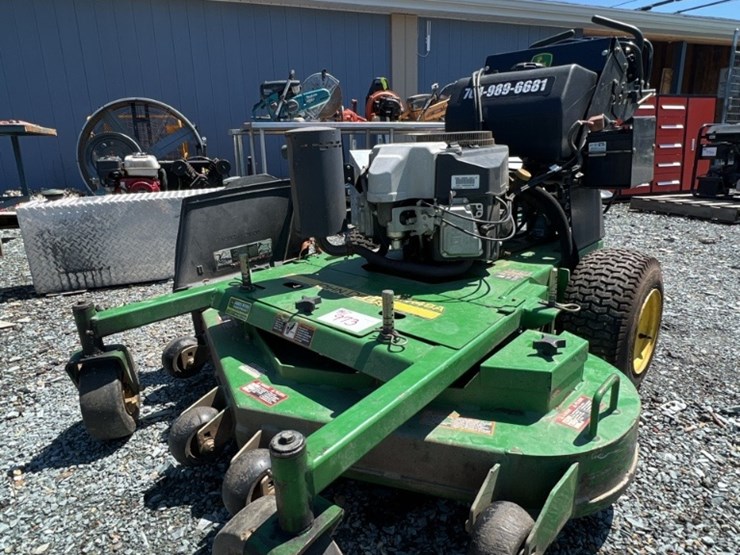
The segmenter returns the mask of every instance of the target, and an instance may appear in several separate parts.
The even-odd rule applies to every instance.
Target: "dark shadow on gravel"
[[[580,518],[570,520],[547,550],[544,555],[592,555],[597,553],[608,537],[612,527],[614,511],[612,506],[599,512]]]
[[[221,495],[222,476],[225,472],[227,458],[222,462],[206,466],[189,468],[180,466],[168,468],[165,472],[144,494],[144,503],[147,508],[153,511],[180,506],[190,506],[191,515],[197,519],[205,517],[216,522],[226,522],[228,514],[222,502]]]
[[[209,389],[215,386],[214,370],[211,366],[207,365],[197,374],[189,378],[180,379],[174,378],[167,373],[162,367],[154,371],[140,372],[139,379],[142,389],[164,386],[168,388],[179,389],[189,392],[194,389],[200,388],[204,383],[209,386]],[[160,395],[156,391],[154,395]]]
[[[158,422],[167,421],[172,422],[186,409],[217,385],[212,371],[205,370],[191,378],[179,380],[171,377],[162,368],[154,372],[148,372],[140,374],[140,383],[143,393],[143,402],[148,410],[147,414],[141,417],[137,428],[145,428]],[[160,437],[164,442],[167,438],[167,431]],[[156,406],[163,407],[158,410]]]
[[[196,467],[170,467],[144,494],[144,504],[151,512],[174,507],[189,506],[191,515],[194,520],[205,519],[213,523],[207,534],[200,539],[197,549],[192,555],[210,555],[213,541],[216,535],[229,518],[229,514],[223,504],[221,494],[221,484],[229,462],[236,450],[229,445],[214,463]]]
[[[61,433],[37,455],[33,457],[25,468],[25,472],[38,472],[52,468],[65,468],[76,465],[85,465],[109,456],[127,443],[130,438],[103,442],[90,437],[81,420]],[[152,408],[158,404],[168,403],[167,407],[159,411],[155,410],[141,418],[134,433],[158,422],[174,420],[187,407],[213,387],[213,376],[202,374],[189,380],[178,381],[171,378],[158,376],[161,372],[148,372],[140,374],[142,385],[151,387],[155,384],[166,384],[146,398],[147,405]],[[176,399],[174,406],[170,403]],[[167,384],[168,380],[175,383]]]
[[[194,551],[192,555],[211,555],[212,551],[212,546],[214,539],[216,535],[219,531],[221,527],[214,529],[209,532],[201,541],[196,551]]]
[[[11,302],[39,297],[36,293],[33,284],[28,284],[30,285],[7,287],[0,288],[0,302]]]
[[[105,442],[98,441],[90,436],[81,421],[76,423],[60,434],[38,454],[34,456],[25,468],[25,472],[40,472],[47,469],[54,469],[67,468],[72,466],[89,464],[100,459],[107,457],[126,444],[129,438]]]

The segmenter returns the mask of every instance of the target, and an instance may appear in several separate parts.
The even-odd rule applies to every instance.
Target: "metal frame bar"
[[[243,150],[243,136],[248,134],[250,154],[252,158],[252,173],[268,173],[267,162],[267,153],[265,141],[267,135],[283,135],[286,131],[309,127],[324,126],[339,129],[342,135],[350,135],[350,141],[354,140],[354,135],[365,133],[366,145],[370,144],[371,135],[380,138],[388,136],[388,140],[376,140],[376,143],[387,142],[394,142],[398,135],[407,135],[420,132],[438,132],[444,130],[444,122],[301,122],[288,121],[284,122],[247,122],[239,129],[230,129],[229,133],[233,138],[236,167],[242,175],[246,175],[247,167]],[[259,163],[255,154],[255,134],[259,143]]]

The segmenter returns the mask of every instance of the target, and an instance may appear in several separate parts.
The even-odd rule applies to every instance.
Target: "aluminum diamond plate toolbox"
[[[42,294],[167,279],[174,276],[175,248],[182,198],[215,190],[214,189],[67,198],[51,202],[32,202],[17,208],[17,216],[36,292]]]

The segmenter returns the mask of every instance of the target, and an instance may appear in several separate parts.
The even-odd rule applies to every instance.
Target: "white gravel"
[[[166,440],[169,422],[213,384],[207,372],[189,381],[174,381],[160,369],[161,350],[171,338],[191,332],[188,316],[127,332],[109,341],[128,344],[140,368],[143,391],[142,423],[130,440],[104,445],[88,437],[81,423],[75,389],[62,368],[79,343],[69,307],[82,296],[36,297],[18,230],[1,231],[4,255],[0,259],[0,427],[4,441],[0,456],[3,480],[0,490],[0,553],[22,554],[208,554],[213,537],[228,516],[220,501],[220,483],[229,453],[214,466],[189,469],[179,467],[168,453]],[[654,255],[662,262],[667,300],[658,354],[641,390],[644,404],[640,432],[641,456],[636,480],[612,509],[569,523],[547,554],[737,554],[740,544],[740,227],[629,211],[626,205],[615,205],[607,215],[607,245],[632,247]],[[324,494],[348,511],[335,536],[346,554],[464,554],[467,540],[463,527],[468,512],[465,505],[340,479]],[[171,282],[90,291],[83,296],[108,308],[171,291]]]

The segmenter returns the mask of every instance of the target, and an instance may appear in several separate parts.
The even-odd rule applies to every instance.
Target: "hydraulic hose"
[[[552,224],[559,239],[562,256],[561,262],[567,267],[573,269],[578,264],[578,253],[574,246],[572,232],[567,216],[563,208],[554,196],[541,187],[532,187],[520,193],[524,201],[529,203],[546,216]]]

